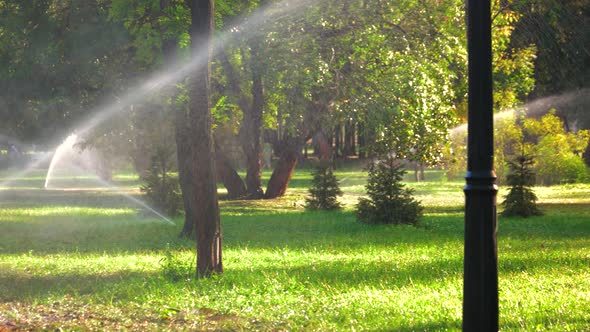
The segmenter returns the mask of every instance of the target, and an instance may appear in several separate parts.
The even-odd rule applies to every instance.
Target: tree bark
[[[230,89],[237,99],[238,104],[243,113],[243,117],[239,133],[242,149],[246,158],[246,187],[248,198],[255,199],[263,198],[261,175],[262,166],[261,161],[262,156],[261,137],[262,116],[263,108],[263,90],[261,69],[262,61],[260,58],[260,40],[256,37],[249,41],[250,51],[250,55],[249,64],[252,76],[251,99],[244,94],[239,84],[240,80],[239,76],[230,62],[226,52],[221,52],[220,59],[228,79]]]
[[[332,155],[332,151],[331,140],[327,138],[323,130],[319,130],[313,137],[314,152],[317,156],[319,160],[323,161],[327,161],[331,159]]]
[[[242,138],[242,148],[245,154],[247,164],[246,185],[249,199],[258,199],[263,198],[264,194],[262,187],[261,173],[262,167],[261,161],[262,157],[261,136],[261,132],[263,108],[264,103],[262,77],[262,68],[263,62],[260,58],[260,48],[261,42],[260,37],[254,37],[250,42],[250,66],[252,74],[252,88],[251,86],[252,101],[251,105],[244,114],[242,125],[240,132]]]
[[[149,170],[150,158],[147,153],[140,152],[140,149],[136,149],[130,152],[130,158],[133,166],[135,170],[139,175],[140,178],[145,178],[148,174]]]
[[[282,196],[285,194],[293,172],[297,163],[298,157],[302,147],[302,144],[299,140],[291,138],[292,139],[286,139],[283,144],[278,162],[274,169],[268,184],[265,196],[266,199],[270,199]]]
[[[186,107],[178,105],[173,102],[171,106],[175,114],[175,136],[179,183],[182,196],[185,215],[183,227],[179,235],[181,237],[191,238],[195,235],[194,230],[195,212],[195,199],[191,181],[192,167],[192,151],[190,141],[190,132],[188,111]],[[165,64],[172,64],[177,46],[177,40],[173,39],[165,39],[165,31],[161,30],[160,35],[162,42],[162,51]],[[170,0],[160,0],[160,10],[163,11],[170,6]],[[176,94],[175,90],[172,95]]]
[[[358,153],[359,159],[363,159],[367,157],[366,150],[365,130],[365,126],[363,123],[359,123],[357,132],[358,140],[359,151]]]
[[[425,173],[424,164],[422,163],[420,163],[420,179],[421,181],[425,181]]]
[[[345,124],[344,143],[343,156],[345,157],[352,156],[356,155],[354,142],[355,130],[355,124],[351,121],[353,120],[348,120]]]
[[[193,190],[192,178],[192,151],[190,141],[190,130],[188,126],[188,115],[184,107],[177,107],[175,114],[175,123],[176,129],[175,138],[176,142],[179,180],[182,196],[185,214],[184,224],[180,236],[189,238],[194,235],[195,210],[196,201]]]
[[[335,140],[334,147],[334,157],[337,158],[341,156],[340,151],[341,153],[342,142],[342,138],[341,140],[342,134],[342,127],[339,123],[335,128],[334,139]]]
[[[195,204],[195,224],[197,235],[197,277],[204,277],[223,271],[222,263],[221,230],[215,172],[214,151],[212,135],[212,118],[210,110],[209,90],[210,76],[210,62],[212,50],[212,38],[214,14],[213,0],[190,0],[190,5],[192,21],[189,32],[191,39],[193,58],[203,57],[201,52],[206,52],[207,56],[204,64],[196,64],[197,68],[190,79],[189,124],[191,128],[192,162],[192,175]]]
[[[239,175],[233,167],[228,159],[217,145],[215,145],[215,157],[217,173],[218,180],[221,181],[228,192],[228,199],[236,199],[241,198],[247,196],[246,187],[244,183]]]

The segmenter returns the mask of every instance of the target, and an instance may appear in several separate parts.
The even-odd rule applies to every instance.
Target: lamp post
[[[463,324],[463,331],[498,331],[498,293],[497,248],[496,238],[497,228],[496,206],[497,188],[495,181],[496,177],[493,167],[493,110],[492,77],[491,24],[491,0],[466,0],[467,22],[469,88],[468,97],[468,161],[465,191],[465,234]]]

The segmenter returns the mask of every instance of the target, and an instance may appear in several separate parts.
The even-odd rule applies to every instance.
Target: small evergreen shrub
[[[150,168],[143,180],[145,183],[140,189],[145,195],[147,203],[153,208],[169,216],[178,216],[182,210],[183,205],[178,178],[171,175],[170,172],[171,159],[172,153],[166,148],[158,148],[155,155],[151,159]]]
[[[306,198],[306,203],[305,208],[309,210],[333,210],[341,208],[341,204],[338,202],[337,197],[343,194],[339,186],[337,179],[333,173],[332,168],[328,166],[322,165],[314,170],[313,174],[312,187],[309,189],[310,197]]]
[[[501,205],[505,208],[501,215],[508,216],[521,216],[526,217],[542,214],[536,205],[537,198],[531,187],[535,184],[535,174],[532,170],[534,165],[534,157],[523,154],[508,162],[509,172],[507,176],[507,183],[510,187],[510,191]]]
[[[359,221],[370,224],[404,224],[417,225],[422,214],[423,206],[412,197],[413,191],[401,183],[405,172],[400,164],[389,156],[386,160],[374,162],[369,165],[368,174],[368,182],[366,187],[368,198],[361,198],[357,205],[356,215]]]

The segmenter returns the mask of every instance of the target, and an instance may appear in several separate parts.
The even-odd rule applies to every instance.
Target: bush
[[[368,174],[369,178],[366,187],[368,198],[361,198],[358,203],[356,214],[359,221],[370,224],[404,224],[417,225],[422,214],[423,207],[412,196],[413,191],[405,187],[401,182],[405,173],[400,164],[395,161],[391,156],[385,160],[375,162],[369,165]]]
[[[567,145],[563,144],[561,137],[557,137],[553,134],[542,138],[537,145],[538,160],[537,167],[538,179],[541,184],[546,185],[565,183],[585,182],[587,174],[587,168],[581,156],[575,154],[567,149]]]
[[[508,216],[512,216],[516,215],[526,217],[542,214],[536,205],[537,198],[531,187],[535,184],[535,174],[532,170],[534,163],[533,157],[524,154],[508,161],[509,173],[507,176],[507,182],[510,186],[510,190],[502,204],[504,208],[502,215]]]
[[[178,216],[182,210],[183,205],[178,178],[171,175],[169,167],[171,163],[170,161],[172,154],[168,148],[158,148],[155,155],[151,159],[150,169],[144,179],[145,183],[140,189],[145,195],[148,204],[153,208],[169,216]]]
[[[337,197],[343,194],[333,173],[332,168],[324,165],[318,167],[314,170],[312,183],[313,187],[309,189],[310,197],[306,198],[306,209],[313,210],[332,210],[341,208],[341,204],[338,202]]]
[[[579,182],[585,181],[587,177],[587,170],[581,155],[586,148],[590,137],[590,132],[587,130],[579,130],[576,132],[567,132],[562,120],[555,115],[555,110],[551,110],[548,114],[544,115],[540,120],[532,119],[525,119],[524,124],[525,132],[536,141],[535,152],[537,162],[536,166],[537,180],[544,185]]]
[[[514,154],[524,141],[533,144],[536,163],[535,170],[538,183],[546,185],[587,181],[589,175],[582,156],[590,141],[590,130],[579,130],[575,132],[567,132],[562,120],[555,115],[555,109],[539,119],[529,118],[523,118],[522,114],[505,112],[496,115],[494,125],[494,154],[495,170],[498,184],[505,180],[504,174],[510,169],[505,157]],[[463,126],[452,130],[450,145],[443,161],[443,165],[450,179],[463,175],[467,166],[467,136]]]

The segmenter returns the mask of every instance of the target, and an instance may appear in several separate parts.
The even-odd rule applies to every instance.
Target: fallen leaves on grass
[[[258,320],[251,320],[235,315],[222,313],[206,308],[189,309],[165,308],[158,310],[152,310],[151,308],[131,307],[120,308],[111,306],[82,304],[77,302],[72,298],[65,298],[61,301],[45,304],[30,304],[18,302],[10,302],[0,303],[0,332],[13,331],[79,330],[96,331],[124,330],[133,331],[195,330],[203,331],[232,330],[250,329],[259,324]]]

